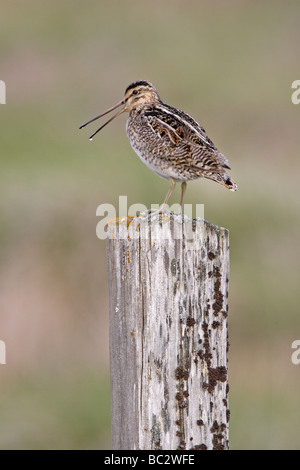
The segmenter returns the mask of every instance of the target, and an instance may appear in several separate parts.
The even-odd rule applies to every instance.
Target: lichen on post
[[[195,449],[228,449],[228,433],[229,423],[227,357],[228,348],[227,307],[229,268],[228,230],[209,223],[203,219],[190,219],[182,215],[163,214],[149,218],[138,217],[113,221],[108,226],[107,252],[110,300],[110,348],[112,444],[114,449],[182,450]]]

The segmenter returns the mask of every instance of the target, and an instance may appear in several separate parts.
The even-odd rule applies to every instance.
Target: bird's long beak
[[[122,100],[112,107],[107,110],[103,113],[90,120],[84,124],[79,127],[79,129],[80,129],[100,118],[116,109],[117,108],[125,104],[124,100]],[[125,112],[125,107],[119,111],[115,114],[99,128],[89,137],[89,140],[92,140],[95,135],[101,130],[109,123],[118,116],[124,112]]]

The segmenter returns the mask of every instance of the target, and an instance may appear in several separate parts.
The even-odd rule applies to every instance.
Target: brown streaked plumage
[[[131,146],[143,162],[154,172],[170,182],[170,187],[162,207],[168,202],[177,182],[181,182],[182,190],[180,204],[182,208],[184,194],[188,181],[203,177],[216,181],[232,191],[237,191],[237,185],[226,172],[230,168],[227,158],[219,152],[202,127],[190,116],[182,111],[163,103],[153,85],[147,81],[138,81],[129,85],[125,92],[124,99],[102,114],[89,121],[80,127],[81,128],[123,105],[122,109],[91,135],[90,140],[107,124],[124,112],[130,112],[126,127],[127,133]]]

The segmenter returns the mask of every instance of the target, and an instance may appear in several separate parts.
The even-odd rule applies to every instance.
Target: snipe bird
[[[219,152],[202,127],[188,114],[163,102],[160,98],[155,88],[150,82],[142,80],[131,84],[126,88],[124,99],[101,114],[82,125],[81,128],[122,106],[122,108],[90,136],[90,140],[105,126],[122,113],[129,112],[126,129],[131,146],[143,162],[160,177],[169,180],[170,184],[169,190],[160,210],[167,204],[177,182],[181,183],[181,194],[180,205],[182,209],[183,199],[188,181],[203,177],[216,181],[232,191],[237,191],[237,185],[228,174],[226,170],[230,169],[228,160],[223,154]]]

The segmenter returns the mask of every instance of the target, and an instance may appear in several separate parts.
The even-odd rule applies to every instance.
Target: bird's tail
[[[225,187],[226,188],[230,189],[230,191],[237,191],[238,188],[236,183],[230,176],[226,175],[224,175],[224,179],[223,179],[222,183]]]
[[[232,191],[237,191],[238,189],[238,187],[235,181],[226,173],[217,176],[216,181],[218,182],[227,188]]]

